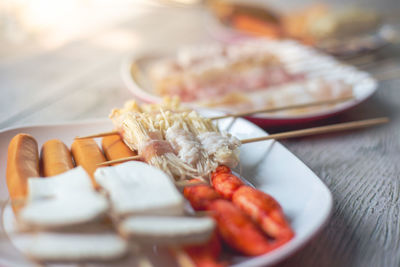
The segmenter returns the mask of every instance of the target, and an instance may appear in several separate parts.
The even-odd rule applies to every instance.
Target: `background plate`
[[[291,114],[278,113],[260,114],[248,117],[248,119],[260,126],[296,124],[307,122],[332,116],[347,110],[363,102],[375,92],[377,88],[377,81],[366,72],[359,70],[352,66],[344,64],[338,61],[333,57],[322,53],[312,48],[300,44],[294,41],[283,41],[267,40],[263,40],[269,47],[285,65],[288,69],[294,72],[304,72],[307,78],[323,78],[328,80],[339,79],[344,81],[352,86],[353,90],[354,100],[322,108],[305,113]],[[148,78],[146,74],[148,67],[155,61],[161,58],[173,55],[174,53],[170,51],[157,52],[153,51],[149,52],[142,52],[126,58],[123,62],[121,70],[121,75],[124,82],[127,87],[137,99],[147,103],[157,103],[162,101],[162,97],[156,94],[151,86]],[[193,108],[199,107],[195,103],[185,102]]]
[[[243,145],[241,151],[241,168],[235,170],[257,188],[269,193],[279,201],[296,234],[294,238],[287,244],[263,256],[247,258],[243,257],[235,258],[235,266],[267,266],[282,260],[292,254],[307,242],[322,228],[329,218],[332,206],[332,198],[329,190],[314,173],[295,156],[279,143],[274,141],[265,141],[263,142]],[[8,143],[15,134],[24,132],[33,135],[37,140],[40,146],[49,139],[57,138],[70,145],[76,136],[89,134],[111,130],[113,127],[109,119],[83,122],[51,125],[38,125],[7,129],[0,132],[0,161],[4,163],[0,165],[0,172],[3,176],[0,180],[0,199],[3,203],[9,198],[5,179]],[[13,219],[12,211],[2,212],[0,235],[0,266],[31,266],[35,265],[18,252],[9,240],[10,225]],[[225,119],[220,122],[220,129],[226,129],[239,138],[248,138],[266,135],[264,131],[253,124],[243,119]],[[121,262],[114,266],[124,266]],[[168,266],[163,261],[160,266]],[[156,259],[160,254],[152,255]]]

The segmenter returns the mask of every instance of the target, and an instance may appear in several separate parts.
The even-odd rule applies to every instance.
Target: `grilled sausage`
[[[72,159],[72,155],[66,145],[61,141],[57,139],[53,139],[44,143],[41,150],[42,175],[46,177],[57,175],[67,171],[73,168],[74,166]]]
[[[39,168],[39,157],[37,141],[29,134],[17,134],[11,141],[8,148],[8,152],[6,176],[7,185],[11,201],[24,200],[28,194],[27,183],[29,177],[40,177]],[[17,212],[22,206],[20,203],[13,203],[14,212]]]
[[[114,160],[128,157],[135,156],[138,154],[133,151],[123,142],[122,138],[118,135],[111,135],[109,136],[103,137],[102,142],[102,148],[107,160]],[[114,165],[115,165],[119,163],[115,163]]]
[[[98,189],[99,187],[94,178],[94,173],[98,166],[96,165],[106,161],[106,160],[101,150],[97,144],[93,139],[77,139],[72,143],[71,150],[72,154],[76,164],[82,166],[87,172],[91,178],[94,188]]]

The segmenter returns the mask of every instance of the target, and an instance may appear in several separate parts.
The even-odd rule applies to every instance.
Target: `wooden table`
[[[400,97],[399,80],[380,82],[378,92],[370,99],[356,108],[336,117],[309,125],[319,125],[388,115],[392,120],[389,124],[374,128],[298,139],[282,142],[287,147],[310,167],[326,184],[332,192],[334,200],[334,208],[332,217],[325,229],[306,246],[290,258],[283,262],[278,266],[363,266],[400,266]],[[108,28],[101,30],[52,50],[47,50],[42,48],[22,50],[9,49],[9,53],[2,52],[3,57],[0,63],[0,129],[28,124],[53,123],[106,117],[112,108],[120,106],[132,96],[122,83],[119,73],[122,61],[130,52],[137,52],[144,48],[169,46],[206,41],[210,39],[208,31],[204,26],[204,13],[195,9],[188,9],[184,12],[175,9],[159,7],[144,15],[128,18],[123,22]],[[379,57],[390,59],[363,65],[365,69],[374,73],[384,72],[394,67],[400,70],[400,47],[393,46],[380,52]],[[116,46],[108,40],[114,40],[117,36],[125,38],[125,45]],[[276,132],[297,127],[266,129],[267,131]]]

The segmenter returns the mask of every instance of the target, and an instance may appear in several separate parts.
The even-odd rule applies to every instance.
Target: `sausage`
[[[244,184],[238,177],[231,173],[231,172],[228,167],[223,166],[221,166],[216,169],[216,171],[212,173],[211,177],[212,185],[217,192],[222,195],[225,199],[230,200],[232,199],[232,196],[236,190],[240,187],[244,185]]]
[[[61,141],[57,139],[53,139],[44,143],[41,150],[42,175],[46,177],[57,175],[67,171],[73,168],[74,166],[72,159],[72,155],[66,145]]]
[[[219,198],[208,205],[207,210],[211,211],[217,223],[218,232],[227,245],[247,256],[257,256],[268,252],[276,248],[276,245],[270,242],[250,219],[238,208],[230,202]]]
[[[71,147],[71,151],[74,159],[77,166],[82,166],[90,176],[94,187],[98,189],[99,187],[94,178],[94,171],[98,168],[97,164],[102,163],[106,161],[104,155],[94,139],[91,138],[87,139],[77,139],[72,143]]]
[[[282,209],[278,202],[271,196],[259,190],[244,185],[242,181],[232,173],[229,169],[224,166],[219,166],[211,177],[213,188],[225,198],[232,201],[234,205],[238,207],[248,216],[261,227],[261,228],[269,237],[274,238],[276,244],[284,244],[294,237],[294,233],[286,219]]]
[[[294,237],[294,233],[286,219],[282,209],[278,202],[271,196],[259,190],[246,186],[241,186],[233,195],[232,202],[255,221],[262,229],[265,233],[281,244],[285,243]]]
[[[185,197],[190,203],[194,210],[198,211],[205,210],[210,203],[217,199],[221,199],[221,197],[211,186],[205,185],[197,185],[195,186],[189,186],[185,187],[183,192]],[[197,182],[198,180],[193,179],[191,182]]]
[[[222,247],[217,233],[215,231],[211,238],[206,244],[194,245],[185,246],[183,249],[189,256],[196,266],[197,267],[224,267],[228,265],[224,262],[220,262],[219,259],[221,253]]]
[[[123,141],[120,135],[111,135],[107,136],[102,139],[102,148],[107,160],[114,160],[128,157],[135,156],[138,154],[137,153],[131,150]],[[116,165],[119,163],[114,163],[116,164],[112,164],[112,165]]]
[[[12,138],[8,148],[8,153],[6,173],[6,178],[9,194],[12,201],[22,200],[25,199],[28,193],[27,184],[27,179],[30,177],[40,177],[39,166],[39,157],[37,141],[30,134],[23,134],[18,134]],[[17,212],[22,205],[15,203],[13,205],[14,212]]]
[[[261,230],[256,226],[252,220],[248,217],[237,207],[231,202],[222,198],[212,187],[205,185],[198,185],[184,188],[184,195],[189,201],[195,210],[205,210],[211,212],[217,224],[217,229],[219,234],[226,244],[245,255],[252,256],[257,256],[269,252],[277,247],[276,243],[271,243]]]
[[[215,174],[216,175],[219,173],[231,173],[231,172],[230,168],[224,165],[219,165],[212,174],[212,178]]]

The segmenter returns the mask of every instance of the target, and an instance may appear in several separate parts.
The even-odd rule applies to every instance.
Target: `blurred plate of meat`
[[[367,73],[340,62],[331,56],[322,53],[293,41],[282,41],[257,38],[226,44],[215,43],[181,48],[172,53],[152,51],[140,53],[126,59],[122,67],[122,77],[127,88],[133,93],[135,97],[145,102],[152,103],[160,102],[163,97],[172,97],[177,96],[186,104],[194,108],[203,107],[210,108],[229,113],[265,108],[273,108],[353,96],[353,100],[338,104],[270,113],[258,114],[247,118],[261,126],[297,123],[319,119],[331,116],[355,106],[371,96],[377,88],[377,82]]]

